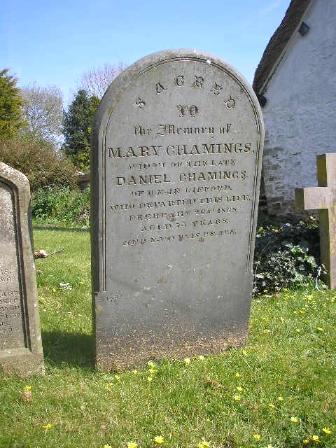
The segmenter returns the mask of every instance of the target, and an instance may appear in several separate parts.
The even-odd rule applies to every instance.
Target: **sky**
[[[245,76],[250,83],[263,52],[271,36],[280,23],[291,0],[170,0],[166,1],[140,0],[0,0],[0,68],[9,68],[11,73],[16,75],[20,87],[31,85],[59,87],[63,92],[65,104],[69,103],[79,86],[82,75],[90,69],[102,67],[106,63],[115,65],[122,63],[129,65],[148,54],[165,49],[184,48],[203,50],[223,59]]]

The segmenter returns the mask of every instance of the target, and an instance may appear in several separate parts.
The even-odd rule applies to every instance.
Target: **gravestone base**
[[[97,342],[101,350],[96,355],[96,365],[99,371],[116,371],[125,370],[145,365],[149,360],[157,360],[165,358],[172,360],[181,360],[187,357],[191,358],[199,355],[218,354],[223,352],[231,348],[236,348],[244,345],[247,338],[247,328],[233,329],[230,331],[223,331],[222,335],[217,334],[212,337],[207,336],[202,338],[193,339],[194,335],[187,333],[184,335],[179,334],[177,338],[173,336],[168,337],[163,335],[161,338],[157,335],[152,337],[139,337],[135,346],[134,340],[130,340],[117,338],[109,340],[109,344],[105,346],[99,341],[99,333],[97,336]],[[109,350],[113,347],[113,353]]]
[[[18,349],[14,351],[6,351],[0,353],[0,371],[2,371],[6,374],[12,374],[17,375],[21,377],[28,377],[34,375],[40,375],[45,373],[42,354],[34,353],[27,349]]]

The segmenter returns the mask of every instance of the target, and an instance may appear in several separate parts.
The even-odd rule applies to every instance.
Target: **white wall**
[[[265,190],[269,212],[279,214],[290,213],[294,207],[294,187],[311,186],[317,185],[316,176],[316,155],[328,152],[336,152],[336,0],[313,0],[312,6],[306,13],[303,19],[310,27],[310,31],[303,37],[296,33],[290,42],[284,57],[270,81],[264,95],[267,99],[267,103],[263,109],[266,131],[263,167]]]

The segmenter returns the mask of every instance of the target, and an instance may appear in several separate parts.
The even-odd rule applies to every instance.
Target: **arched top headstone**
[[[29,225],[30,189],[28,179],[20,172],[0,162],[0,366],[5,372],[14,373],[24,376],[43,372],[43,357],[39,322],[35,267],[34,263]]]
[[[252,265],[264,129],[258,102],[250,86],[233,68],[214,56],[191,50],[162,51],[145,57],[120,74],[112,83],[103,98],[97,115],[92,162],[93,189],[92,200],[92,224],[93,286],[95,298],[97,349],[97,365],[103,368],[130,366],[155,356],[182,356],[225,349],[228,345],[236,345],[242,342],[246,332],[252,283]]]

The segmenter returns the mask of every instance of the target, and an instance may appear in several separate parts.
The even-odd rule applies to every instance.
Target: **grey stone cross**
[[[330,289],[336,289],[336,153],[330,153],[317,156],[317,171],[318,187],[301,188],[297,188],[295,192],[295,198],[296,206],[302,210],[319,210],[320,220],[320,244],[321,260],[325,267],[327,272],[327,283]]]

